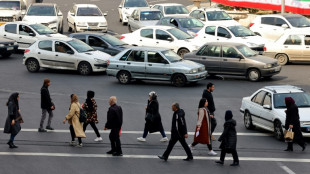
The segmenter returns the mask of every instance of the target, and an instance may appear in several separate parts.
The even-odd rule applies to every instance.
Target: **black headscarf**
[[[91,112],[94,110],[93,103],[91,99],[94,98],[95,94],[94,91],[87,91],[87,96],[86,103],[88,107],[88,111]]]
[[[18,110],[19,108],[19,103],[17,99],[19,95],[20,94],[16,92],[16,93],[11,94],[7,102],[7,107],[9,103],[9,102],[13,102],[14,104],[17,108]]]
[[[225,114],[225,121],[227,121],[233,118],[233,115],[231,110],[227,110]]]
[[[207,100],[206,98],[202,98],[199,103],[198,109],[199,108],[204,108],[205,106],[205,104]]]
[[[285,103],[287,108],[288,108],[293,105],[295,104],[295,102],[293,98],[291,97],[285,97]]]

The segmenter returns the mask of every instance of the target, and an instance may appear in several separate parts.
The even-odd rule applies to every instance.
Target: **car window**
[[[167,31],[179,40],[183,40],[192,38],[193,37],[188,34],[184,32],[177,28],[171,28],[173,29],[168,29]]]
[[[162,17],[162,13],[159,11],[144,11],[140,13],[140,19],[141,21],[156,20],[160,20]]]
[[[269,93],[267,93],[264,99],[263,104],[263,105],[267,105],[271,106],[271,94]]]
[[[206,16],[204,11],[200,11],[200,13],[198,15],[198,19],[205,21],[206,20]]]
[[[292,26],[300,28],[306,27],[310,27],[310,21],[307,17],[303,16],[294,16],[290,17],[286,17],[286,18]]]
[[[164,62],[168,62],[157,52],[155,52],[149,51],[148,54],[148,62],[151,63],[160,63],[164,64]]]
[[[178,20],[180,24],[183,28],[194,28],[198,27],[201,28],[205,25],[199,20],[194,18],[180,18],[182,19],[178,19]]]
[[[256,52],[247,46],[245,45],[239,45],[241,46],[236,46],[237,49],[246,57],[252,57],[257,55],[257,52]]]
[[[164,7],[165,13],[166,14],[187,14],[190,12],[182,5],[183,6],[177,5],[179,6],[168,6]]]
[[[132,18],[135,18],[136,14],[137,14],[137,10],[134,10],[132,14],[131,15]]]
[[[86,35],[75,35],[71,37],[74,38],[75,38],[80,40],[86,43]]]
[[[305,45],[310,45],[310,35],[307,35],[304,37],[304,41]]]
[[[5,32],[16,34],[17,32],[16,27],[17,29],[17,24],[9,24],[5,25]]]
[[[67,43],[77,51],[80,53],[92,51],[96,51],[94,49],[87,44],[79,40],[75,39],[72,40],[67,42]]]
[[[214,37],[216,28],[215,26],[209,26],[205,28],[205,33],[211,35],[213,35]]]
[[[153,39],[153,29],[142,29],[140,32],[140,36],[143,37],[149,38]]]
[[[125,61],[130,53],[131,53],[131,50],[129,50],[118,60],[123,61]]]
[[[171,26],[176,27],[178,28],[179,24],[178,23],[175,19],[171,18],[170,21]]]
[[[282,26],[283,24],[287,24],[284,20],[280,18],[276,18],[276,20],[275,25],[278,26]]]
[[[143,62],[144,62],[144,59],[145,55],[144,51],[135,51],[135,50],[131,52],[127,58],[126,61]]]
[[[39,49],[45,50],[48,51],[52,51],[53,42],[48,40],[43,40],[45,41],[40,41],[38,45]]]
[[[164,56],[166,58],[172,63],[181,61],[184,59],[182,58],[177,54],[173,51],[171,50],[166,50],[161,52]]]
[[[41,6],[30,6],[28,10],[26,15],[31,16],[56,16],[55,10],[54,6],[43,6],[39,5]]]
[[[222,47],[223,57],[232,58],[240,58],[240,54],[238,52],[234,47],[224,46]]]
[[[205,12],[207,13],[208,21],[212,21],[225,20],[232,20],[232,18],[224,11],[208,11],[210,12]]]
[[[252,99],[252,102],[254,102],[260,105],[262,104],[262,101],[266,93],[265,91],[261,91],[255,95]]]
[[[35,34],[34,33],[34,32],[30,27],[23,25],[19,25],[19,34],[21,35],[30,36],[31,33]]]
[[[225,37],[230,36],[230,34],[225,28],[219,27],[218,26],[217,35],[219,37]]]
[[[306,107],[310,107],[310,97],[309,93],[303,92],[298,92],[294,93],[283,93],[275,94],[273,95],[274,99],[274,107],[277,108],[286,108],[285,101],[285,97],[291,97],[295,100],[295,104],[296,104],[298,108]]]
[[[90,36],[88,37],[89,41],[89,46],[100,47],[107,45],[100,39],[100,38],[92,36]]]
[[[111,35],[107,34],[104,35],[99,36],[105,41],[103,42],[105,42],[113,46],[116,46],[129,45],[119,39]]]
[[[96,7],[82,7],[78,8],[77,12],[77,16],[103,16],[103,15],[100,10]]]
[[[296,35],[289,35],[284,44],[285,45],[301,45],[302,40],[300,36]]]
[[[71,50],[72,52],[72,50],[69,46],[62,42],[56,41],[55,44],[55,52],[66,53]]]
[[[174,25],[170,23],[170,19],[172,18],[164,18],[160,20],[159,24],[161,25],[170,26],[174,26]]]
[[[37,33],[41,35],[49,34],[53,34],[57,33],[48,27],[41,24],[33,24],[31,25],[30,25]]]
[[[275,20],[277,20],[273,17],[262,17],[261,20],[261,24],[271,25],[275,25]]]
[[[124,5],[124,7],[148,7],[148,5],[146,1],[144,0],[125,0]]]
[[[197,55],[206,56],[214,57],[218,57],[220,56],[220,52],[221,50],[220,46],[208,45],[210,46],[206,46],[200,49],[197,53]]]
[[[236,37],[244,37],[251,36],[255,36],[255,33],[252,31],[245,27],[240,25],[235,25],[237,26],[231,26],[227,27],[234,35]]]
[[[161,40],[169,40],[167,39],[172,37],[166,32],[161,30],[160,30],[156,30],[156,39]]]
[[[190,15],[190,16],[195,18],[198,19],[200,18],[198,18],[199,10],[195,10],[191,12]]]
[[[0,10],[20,10],[20,1],[0,1]]]

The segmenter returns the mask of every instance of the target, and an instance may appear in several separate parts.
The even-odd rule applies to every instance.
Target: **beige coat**
[[[66,115],[66,120],[67,118],[69,124],[73,125],[73,126],[75,133],[76,137],[78,137],[85,138],[86,136],[83,130],[83,126],[81,122],[79,121],[80,107],[80,103],[76,102],[78,103],[72,103],[70,107],[70,110],[67,116]]]

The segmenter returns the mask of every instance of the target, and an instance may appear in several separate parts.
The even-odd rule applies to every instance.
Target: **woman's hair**
[[[86,103],[88,108],[88,112],[89,110],[90,112],[94,110],[93,103],[92,99],[95,95],[94,91],[87,91],[87,96]]]
[[[200,100],[198,108],[202,108],[205,107],[205,104],[207,100],[206,98],[204,98],[200,99]]]
[[[78,101],[78,96],[75,94],[71,94],[71,103],[79,102]]]
[[[155,91],[151,91],[149,94],[149,95],[151,98],[151,100],[156,100],[157,99],[157,95]]]
[[[16,93],[11,94],[6,104],[7,107],[9,103],[11,100],[19,109],[19,103],[17,99],[19,95],[20,94],[16,92]]]
[[[49,85],[47,84],[50,83],[50,80],[47,78],[45,78],[44,81],[43,85],[45,86]]]

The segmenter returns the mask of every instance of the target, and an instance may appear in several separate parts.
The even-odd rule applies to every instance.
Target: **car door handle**
[[[129,65],[132,63],[128,62],[126,63]]]
[[[217,40],[219,40],[218,38]]]
[[[223,61],[227,61],[227,59],[223,59]]]
[[[207,59],[204,57],[202,57],[202,59]]]
[[[158,44],[159,44],[159,42],[155,42]]]
[[[20,37],[18,38],[23,38],[21,37]]]
[[[288,46],[284,46],[284,48],[288,48]]]
[[[308,47],[307,47],[305,48],[310,48]]]
[[[39,51],[38,54],[41,54]]]
[[[6,36],[5,34],[4,36]]]
[[[142,40],[143,39],[139,40],[142,41]]]
[[[152,66],[152,64],[147,64],[150,66]]]
[[[57,54],[54,56],[59,56]]]

